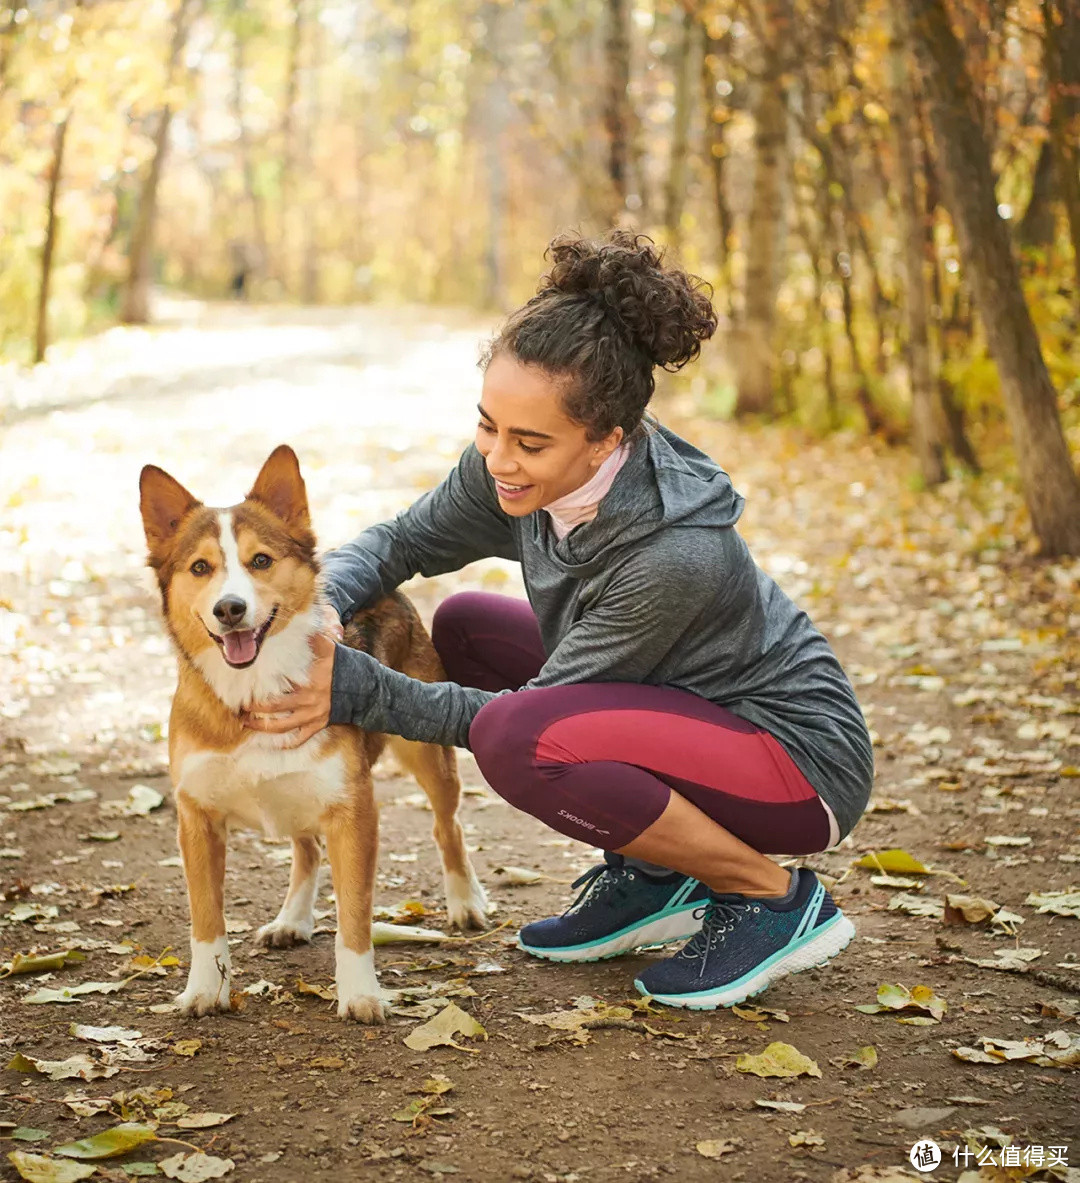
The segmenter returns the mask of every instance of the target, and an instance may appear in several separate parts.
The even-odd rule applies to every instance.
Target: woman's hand
[[[240,715],[241,722],[248,729],[270,734],[289,734],[289,739],[282,747],[294,748],[305,742],[328,724],[331,705],[331,691],[336,641],[324,631],[311,636],[310,643],[314,656],[309,672],[308,682],[277,698],[254,704]],[[341,628],[335,613],[333,621],[340,635]],[[275,718],[257,717],[263,715],[279,715]]]

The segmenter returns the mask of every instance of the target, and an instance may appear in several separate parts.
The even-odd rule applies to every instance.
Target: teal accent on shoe
[[[803,868],[794,904],[780,904],[774,900],[757,900],[733,894],[712,894],[705,908],[702,929],[680,952],[648,967],[634,983],[638,991],[665,1005],[706,1010],[733,1005],[762,992],[776,979],[812,966],[822,965],[846,947],[856,932],[850,920],[840,911],[812,871]]]

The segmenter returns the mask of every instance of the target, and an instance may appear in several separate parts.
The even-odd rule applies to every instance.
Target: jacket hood
[[[736,492],[727,473],[705,454],[663,426],[659,426],[634,442],[630,454],[605,497],[601,500],[595,519],[576,527],[559,542],[543,509],[532,515],[532,529],[546,532],[546,550],[552,560],[570,574],[580,578],[589,577],[622,548],[635,544],[664,528],[693,526],[732,527],[741,516],[745,499]]]

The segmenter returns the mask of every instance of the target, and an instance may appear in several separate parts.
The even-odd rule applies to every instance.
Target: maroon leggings
[[[759,852],[794,855],[818,852],[829,846],[829,820],[820,798],[775,737],[721,707],[678,688],[628,683],[582,683],[504,694],[481,709],[470,727],[470,747],[487,782],[505,800],[562,833],[607,850],[620,850],[659,818],[674,790]],[[491,691],[518,688],[537,675],[546,659],[537,621],[527,601],[471,591],[447,598],[436,611],[431,635],[451,681]]]

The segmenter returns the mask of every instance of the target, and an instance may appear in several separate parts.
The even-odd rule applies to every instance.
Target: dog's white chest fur
[[[269,836],[280,837],[321,832],[321,815],[330,806],[347,798],[346,761],[340,755],[318,758],[326,739],[316,735],[299,749],[285,750],[265,746],[262,736],[255,736],[232,753],[199,752],[187,756],[179,768],[175,787],[203,805],[224,815],[229,824],[260,830]]]

